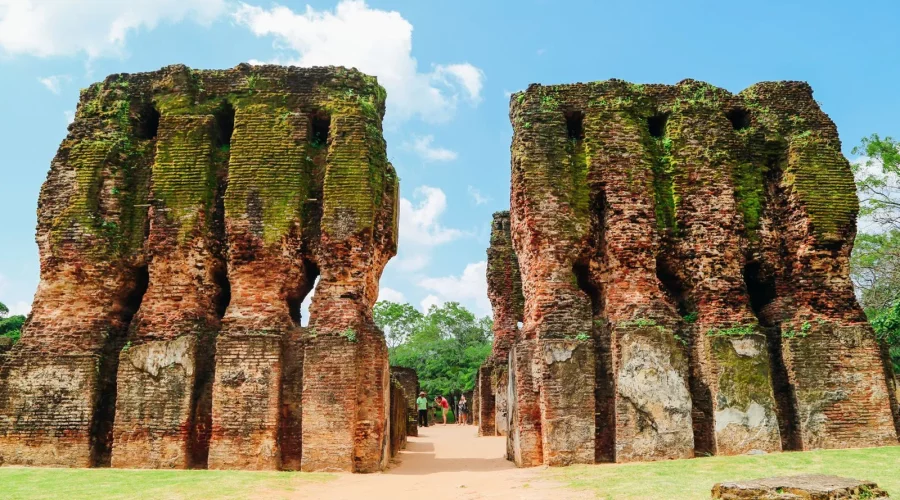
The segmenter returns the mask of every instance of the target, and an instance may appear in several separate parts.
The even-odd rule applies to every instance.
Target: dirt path
[[[327,484],[318,485],[304,492],[303,498],[319,498],[332,500],[415,499],[439,500],[512,499],[546,499],[561,500],[578,497],[572,492],[560,489],[559,485],[540,479],[540,469],[518,469],[505,458],[505,437],[478,437],[475,426],[458,426],[451,424],[446,426],[441,425],[420,429],[420,436],[410,438],[406,449],[399,454],[388,471],[377,474],[346,474]]]

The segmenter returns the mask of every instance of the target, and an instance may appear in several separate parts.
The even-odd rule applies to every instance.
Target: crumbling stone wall
[[[494,340],[491,355],[480,369],[478,374],[479,396],[479,435],[508,435],[508,353],[518,334],[518,326],[522,320],[524,302],[521,279],[517,258],[513,247],[510,229],[510,215],[507,210],[493,214],[490,245],[487,251],[487,275],[488,293],[492,306]]]
[[[854,297],[848,267],[858,209],[854,183],[833,123],[819,108],[808,85],[800,82],[761,82],[736,95],[702,82],[686,80],[676,85],[640,85],[614,80],[585,84],[531,87],[511,97],[512,145],[511,231],[524,291],[524,324],[510,352],[510,455],[519,465],[647,460],[745,452],[897,444],[889,394],[891,389],[874,335]]]
[[[391,366],[391,376],[400,384],[403,389],[407,399],[407,416],[405,417],[407,429],[406,432],[407,436],[418,436],[418,416],[416,400],[420,391],[417,374],[415,370],[411,368]]]
[[[74,122],[53,161],[40,197],[37,241],[41,256],[41,280],[29,320],[0,377],[0,457],[9,464],[167,468],[189,467],[371,471],[382,469],[388,457],[389,377],[386,345],[370,314],[383,268],[396,251],[397,179],[380,132],[386,94],[373,78],[344,68],[295,68],[241,65],[225,71],[202,71],[174,65],[151,73],[113,75],[83,91]],[[300,304],[319,279],[308,329],[300,326]]]
[[[390,453],[391,457],[395,456],[406,446],[409,410],[407,394],[403,386],[398,379],[391,377],[390,402]]]

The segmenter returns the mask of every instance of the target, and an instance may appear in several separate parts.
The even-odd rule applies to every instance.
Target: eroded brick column
[[[211,383],[214,338],[219,326],[217,306],[224,292],[215,277],[225,272],[216,235],[215,211],[218,180],[225,177],[225,164],[214,155],[217,134],[214,117],[210,115],[166,116],[160,122],[156,160],[152,169],[152,198],[150,234],[147,244],[150,257],[148,289],[133,325],[129,343],[120,355],[112,463],[113,467],[159,468],[187,468],[194,461],[205,462],[206,442],[192,443],[198,426],[208,428],[209,407],[198,410],[198,404],[208,403]]]
[[[143,111],[151,105],[137,95],[147,90],[146,82],[133,81],[132,95],[113,77],[82,91],[76,117],[51,164],[50,172],[40,192],[37,237],[41,260],[41,277],[30,318],[23,329],[21,341],[10,352],[0,374],[0,463],[26,465],[83,467],[109,464],[118,353],[124,344],[130,320],[139,306],[146,283],[141,240],[146,219],[146,203],[149,165],[153,162],[154,134],[134,134]]]
[[[592,250],[584,274],[585,290],[593,295],[595,330],[599,338],[597,390],[597,447],[595,456],[598,461],[614,460],[620,462],[692,457],[691,407],[684,348],[678,341],[678,319],[670,298],[665,295],[657,273],[657,257],[661,251],[658,228],[665,225],[655,197],[656,187],[650,133],[637,111],[608,109],[602,106],[588,113],[585,119],[586,148],[590,152],[608,152],[604,154],[592,154],[590,181],[594,198],[592,217]],[[610,92],[629,95],[630,89],[611,85]]]
[[[369,127],[379,127],[364,115],[346,114],[331,118],[331,138],[324,179],[321,236],[316,257],[321,273],[311,307],[311,335],[305,350],[303,381],[303,448],[302,469],[308,471],[336,470],[343,471],[372,472],[382,469],[389,456],[388,422],[390,380],[386,346],[383,335],[374,324],[371,311],[378,294],[378,280],[388,259],[396,252],[395,210],[397,185],[393,170],[384,158],[384,144],[380,137],[370,137]],[[375,168],[369,163],[379,158],[384,162]]]
[[[700,452],[727,455],[742,454],[752,450],[781,451],[775,400],[768,368],[769,358],[767,341],[754,314],[743,278],[744,258],[741,246],[742,222],[735,193],[747,165],[740,164],[741,134],[724,113],[711,113],[705,104],[675,106],[668,117],[664,138],[668,145],[663,160],[678,168],[672,183],[672,192],[676,199],[672,251],[665,260],[680,293],[679,300],[685,313],[692,314],[694,323],[685,327],[686,337],[690,339],[692,374],[694,384],[696,445]],[[726,93],[694,81],[679,83],[678,90],[683,95],[702,95],[725,102],[730,98]]]
[[[537,382],[541,416],[539,428],[543,463],[550,465],[594,462],[595,417],[593,380],[595,370],[590,299],[581,291],[573,268],[584,248],[589,232],[589,194],[585,188],[587,164],[579,139],[569,141],[566,119],[562,112],[549,112],[541,108],[541,95],[534,91],[522,106],[513,105],[511,115],[515,124],[528,121],[529,127],[516,126],[513,140],[511,222],[513,240],[521,271],[525,301],[522,340],[533,340],[534,348],[529,354],[537,369],[532,378]],[[516,451],[516,456],[533,456],[537,453],[532,439],[517,439],[517,447],[533,446]],[[517,410],[520,416],[531,412],[517,387]],[[516,373],[517,384],[528,377],[522,373]],[[518,362],[514,365],[520,372],[527,368]],[[524,345],[519,353],[523,355],[529,350]]]
[[[282,382],[286,373],[295,372],[304,357],[287,353],[285,345],[293,352],[302,340],[299,330],[299,305],[315,280],[315,266],[303,255],[301,239],[307,221],[303,209],[308,199],[314,196],[315,152],[310,145],[310,118],[294,111],[299,104],[296,99],[275,94],[260,94],[236,104],[235,127],[231,142],[228,184],[224,199],[231,299],[216,346],[216,364],[212,411],[212,434],[209,457],[210,469],[277,469],[284,463],[296,465],[299,461],[300,446],[298,432],[283,432],[282,426],[301,419],[295,404],[282,406]],[[296,400],[296,388],[286,390]],[[283,447],[292,452],[282,457]],[[285,366],[285,360],[293,361],[293,366]]]
[[[494,341],[491,354],[486,363],[487,371],[483,374],[491,379],[489,392],[481,393],[491,399],[486,406],[493,413],[485,416],[485,426],[480,428],[481,435],[508,435],[508,353],[518,333],[519,325],[522,321],[524,302],[518,261],[512,243],[509,212],[498,212],[493,215],[491,234],[491,242],[487,252],[487,273],[488,295],[492,305]]]

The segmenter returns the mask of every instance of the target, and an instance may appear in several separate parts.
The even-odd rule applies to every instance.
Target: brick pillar
[[[478,405],[479,417],[479,436],[492,436],[496,435],[495,410],[495,395],[493,392],[492,375],[493,371],[492,367],[486,364],[480,367],[478,371],[477,383],[480,397]]]
[[[211,115],[194,116],[163,116],[159,128],[156,160],[152,168],[153,186],[151,195],[156,201],[150,211],[151,224],[147,247],[150,254],[149,287],[133,324],[128,347],[120,354],[112,466],[119,468],[187,468],[197,461],[205,467],[206,442],[191,446],[197,425],[208,427],[209,408],[198,410],[197,405],[206,401],[199,392],[211,390],[214,337],[219,327],[216,300],[222,293],[215,274],[225,274],[216,232],[222,233],[214,220],[216,186],[222,164],[214,158],[215,122]]]
[[[384,152],[383,146],[367,140],[368,129],[364,116],[352,115],[332,116],[331,131],[324,175],[321,235],[316,251],[316,261],[321,273],[311,307],[311,327],[315,332],[306,346],[303,375],[303,454],[301,468],[305,471],[338,471],[373,472],[383,469],[389,457],[389,429],[390,377],[387,350],[383,335],[374,324],[371,310],[378,296],[378,280],[388,260],[396,248],[395,206],[398,201],[396,181],[390,168],[372,172],[370,161],[373,157]]]
[[[723,455],[743,454],[752,450],[781,451],[781,444],[775,400],[768,365],[768,345],[753,311],[742,273],[745,259],[741,247],[742,221],[738,212],[734,181],[741,167],[733,145],[740,137],[724,114],[711,115],[696,109],[676,110],[669,118],[666,136],[670,142],[671,161],[679,163],[681,173],[673,183],[673,192],[679,199],[676,218],[679,231],[673,238],[674,252],[665,260],[686,292],[682,300],[692,304],[698,319],[690,330],[691,366],[695,384],[704,388],[696,404],[697,427],[700,438],[696,444],[702,452]],[[700,160],[708,151],[720,151],[713,160]],[[710,179],[722,175],[717,183],[701,183],[694,179]],[[761,371],[743,371],[760,367]]]
[[[282,406],[282,381],[285,375],[302,371],[302,333],[292,314],[298,313],[300,303],[313,286],[316,268],[302,252],[301,234],[308,221],[303,219],[302,209],[311,195],[315,169],[306,159],[316,154],[308,144],[309,117],[277,107],[270,97],[255,94],[235,108],[235,127],[231,142],[227,189],[224,201],[231,300],[223,320],[216,347],[216,363],[212,402],[212,432],[209,457],[210,469],[279,469],[283,462],[295,469],[299,460],[300,436],[296,429],[300,421],[296,384],[288,384],[285,404]],[[266,161],[259,161],[260,150],[266,151]]]
[[[533,373],[536,367],[533,358],[536,340],[523,340],[516,343],[510,350],[509,363],[509,387],[514,388],[515,397],[510,399],[509,417],[510,421],[510,429],[507,439],[507,458],[520,467],[532,467],[544,463],[542,432],[541,407],[539,399],[538,374]]]

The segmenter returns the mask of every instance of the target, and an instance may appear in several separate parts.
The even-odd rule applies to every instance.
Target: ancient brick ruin
[[[417,373],[414,369],[405,367],[391,366],[391,372],[392,378],[398,382],[402,389],[407,401],[406,405],[407,413],[405,417],[406,425],[406,436],[418,436],[418,417],[416,400],[420,390]]]
[[[494,214],[491,229],[490,246],[487,253],[487,274],[488,294],[492,307],[494,340],[491,354],[479,371],[476,383],[479,396],[473,406],[476,412],[479,435],[486,436],[497,435],[502,436],[507,435],[509,420],[508,355],[522,319],[524,303],[520,273],[510,234],[510,212],[499,212]]]
[[[53,162],[40,196],[37,240],[41,256],[41,279],[30,318],[0,375],[0,463],[33,465],[177,468],[338,470],[364,472],[381,470],[390,455],[388,435],[390,378],[385,341],[371,318],[382,270],[396,251],[397,179],[380,132],[386,94],[373,78],[344,68],[292,68],[242,65],[225,71],[200,71],[174,65],[152,73],[114,75],[83,91],[75,119]],[[301,327],[300,305],[317,282],[308,327]]]
[[[890,495],[873,482],[828,475],[811,474],[807,475],[768,478],[746,481],[718,483],[712,489],[712,498],[722,500],[800,500],[804,499],[815,500],[865,500],[888,499]]]
[[[800,82],[761,82],[736,95],[702,82],[686,80],[676,85],[638,85],[614,80],[587,84],[531,87],[511,97],[510,117],[513,125],[510,235],[505,235],[505,215],[495,215],[489,258],[488,285],[497,323],[495,352],[482,369],[478,386],[481,433],[503,432],[500,403],[506,385],[509,457],[519,465],[623,462],[751,452],[892,445],[899,441],[893,375],[855,298],[848,270],[858,208],[853,178],[832,121],[819,108],[808,85]],[[520,314],[515,261],[509,258],[511,240],[520,269],[525,311]],[[496,380],[506,365],[507,381]],[[521,329],[512,327],[523,313]]]

